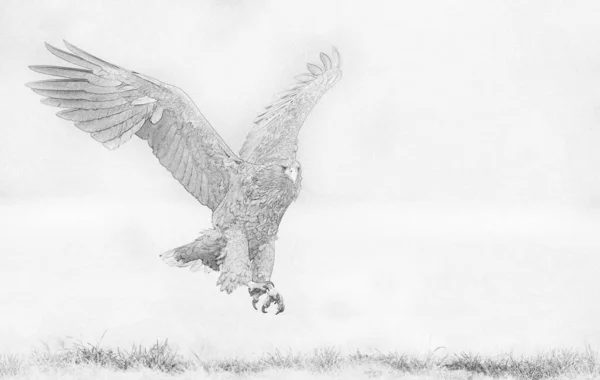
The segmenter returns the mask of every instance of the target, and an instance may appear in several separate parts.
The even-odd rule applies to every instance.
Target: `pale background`
[[[167,338],[184,353],[192,350],[206,356],[252,355],[277,348],[305,351],[319,346],[423,352],[443,346],[452,351],[497,352],[600,345],[600,112],[600,3],[596,1],[453,1],[328,2],[320,1],[220,1],[175,2],[3,1],[0,13],[0,102],[2,109],[0,167],[0,351],[25,351],[47,342],[53,345],[69,336],[94,342],[107,330],[104,342],[110,345],[148,344]],[[281,226],[274,280],[286,299],[287,311],[278,317],[253,312],[245,289],[227,297],[214,286],[217,276],[166,267],[157,254],[192,240],[210,224],[210,211],[199,204],[159,165],[144,141],[134,140],[111,153],[46,107],[23,83],[44,78],[28,69],[27,65],[60,63],[43,48],[44,40],[59,46],[63,38],[109,61],[184,88],[234,151],[239,149],[254,117],[304,69],[304,64],[335,45],[343,56],[344,78],[314,109],[301,132],[299,157],[304,169],[303,193],[287,213]]]

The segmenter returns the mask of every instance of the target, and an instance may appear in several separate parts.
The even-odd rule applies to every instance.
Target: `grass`
[[[196,354],[186,357],[175,350],[168,341],[154,343],[151,347],[133,346],[129,350],[115,349],[102,346],[100,342],[93,344],[76,343],[67,347],[64,343],[57,349],[53,350],[46,346],[26,357],[8,354],[0,355],[0,379],[26,374],[33,368],[43,372],[68,372],[80,367],[91,366],[126,372],[147,369],[174,375],[192,371],[202,371],[208,374],[225,373],[245,376],[273,371],[324,373],[338,374],[349,369],[361,370],[365,378],[376,378],[384,374],[399,375],[405,374],[428,375],[435,373],[446,375],[456,374],[466,378],[486,376],[494,378],[509,377],[536,380],[556,378],[600,377],[600,366],[597,352],[588,346],[581,352],[570,350],[555,350],[528,356],[517,356],[510,354],[494,356],[482,356],[470,353],[446,354],[436,351],[420,356],[394,352],[388,353],[375,352],[365,353],[358,351],[349,355],[343,355],[334,348],[321,348],[305,354],[277,351],[265,354],[257,359],[248,360],[237,358],[216,359],[206,360]]]
[[[44,371],[55,369],[67,369],[75,366],[92,365],[120,371],[136,370],[142,368],[146,368],[167,373],[180,373],[195,368],[193,362],[184,358],[169,345],[166,339],[163,343],[157,342],[152,346],[148,348],[136,344],[129,350],[114,349],[101,346],[101,341],[95,344],[76,343],[67,348],[63,342],[58,350],[53,351],[45,344],[43,350],[34,351],[28,363]]]
[[[0,355],[0,378],[14,376],[22,372],[23,368],[23,361],[19,356],[10,354]]]

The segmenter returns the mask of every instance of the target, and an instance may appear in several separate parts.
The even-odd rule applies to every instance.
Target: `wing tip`
[[[121,146],[123,142],[121,141],[120,136],[119,137],[106,141],[100,143],[105,147],[105,148],[111,151],[112,151],[116,149]],[[94,138],[93,134],[91,137]],[[98,141],[97,139],[94,140]]]
[[[71,56],[73,55],[61,49],[54,46],[47,42],[44,42],[46,49],[52,54],[64,60],[65,60],[72,62],[64,57],[66,56]]]
[[[332,51],[331,56],[324,52],[320,52],[319,57],[322,64],[317,64],[309,62],[306,65],[309,72],[303,75],[308,75],[313,77],[317,77],[323,75],[331,70],[336,69],[341,70],[341,57],[337,48],[332,45],[331,50]],[[305,79],[301,76],[297,76],[297,79]]]
[[[53,50],[57,50],[59,49],[49,43],[45,41],[44,40],[44,44],[47,50],[49,50],[51,53]]]
[[[335,66],[333,67],[341,68],[341,62],[342,64],[341,57],[339,51],[336,46],[332,45],[332,57],[335,61]]]
[[[73,45],[65,39],[62,39],[63,43],[71,52],[76,53],[75,49],[76,50],[80,50],[75,46]]]
[[[56,113],[56,116],[64,120],[70,121],[74,121],[73,120],[67,117],[66,114],[73,110],[71,109],[66,109],[68,110],[63,110]]]
[[[325,71],[331,70],[332,64],[330,57],[326,54],[322,52],[321,52],[319,56],[322,63],[324,67]]]
[[[307,68],[309,72],[315,76],[319,76],[323,74],[325,71],[322,67],[316,64],[311,63],[307,63]]]

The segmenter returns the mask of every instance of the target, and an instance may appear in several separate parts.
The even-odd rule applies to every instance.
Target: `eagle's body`
[[[251,248],[263,243],[276,235],[281,220],[287,208],[298,195],[300,188],[300,180],[292,181],[284,172],[284,168],[278,164],[266,166],[245,163],[235,181],[230,184],[230,189],[225,198],[213,214],[213,225],[220,229],[235,225],[242,229],[248,238]]]
[[[47,66],[32,66],[32,70],[66,79],[40,81],[28,84],[36,92],[47,97],[43,103],[68,109],[57,114],[61,117],[74,122],[76,126],[110,149],[117,148],[135,135],[147,141],[160,162],[198,201],[212,210],[213,229],[204,232],[195,241],[160,255],[170,265],[195,269],[204,266],[221,272],[218,283],[228,294],[240,286],[248,286],[255,306],[261,294],[268,294],[262,312],[273,302],[278,305],[278,313],[284,310],[283,299],[270,280],[274,263],[274,243],[281,220],[288,207],[300,192],[301,170],[296,158],[298,132],[307,115],[322,95],[340,79],[339,56],[334,49],[334,63],[326,54],[321,54],[322,66],[308,64],[309,73],[299,77],[299,83],[259,115],[238,156],[225,143],[210,125],[190,98],[180,89],[139,73],[111,64],[65,42],[69,52],[46,45],[53,54],[82,68]]]

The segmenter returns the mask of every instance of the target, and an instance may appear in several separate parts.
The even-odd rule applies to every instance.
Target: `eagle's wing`
[[[339,53],[334,47],[331,58],[322,52],[320,56],[323,66],[311,64],[307,65],[309,73],[295,77],[298,81],[289,91],[285,93],[276,101],[270,105],[255,119],[253,128],[248,135],[240,153],[242,159],[258,164],[264,164],[268,162],[278,162],[294,160],[296,155],[298,133],[307,115],[324,93],[336,84],[342,76]]]
[[[72,121],[80,129],[86,132],[109,149],[115,149],[130,139],[134,133],[147,141],[162,165],[195,197],[203,204],[214,210],[225,196],[230,180],[230,169],[237,162],[241,162],[210,125],[191,100],[182,90],[139,73],[125,69],[102,60],[64,41],[70,53],[45,44],[52,54],[81,68],[46,66],[29,66],[34,71],[63,78],[34,82],[27,85],[37,93],[46,97],[42,102],[46,104],[67,109],[56,114],[60,117]]]

